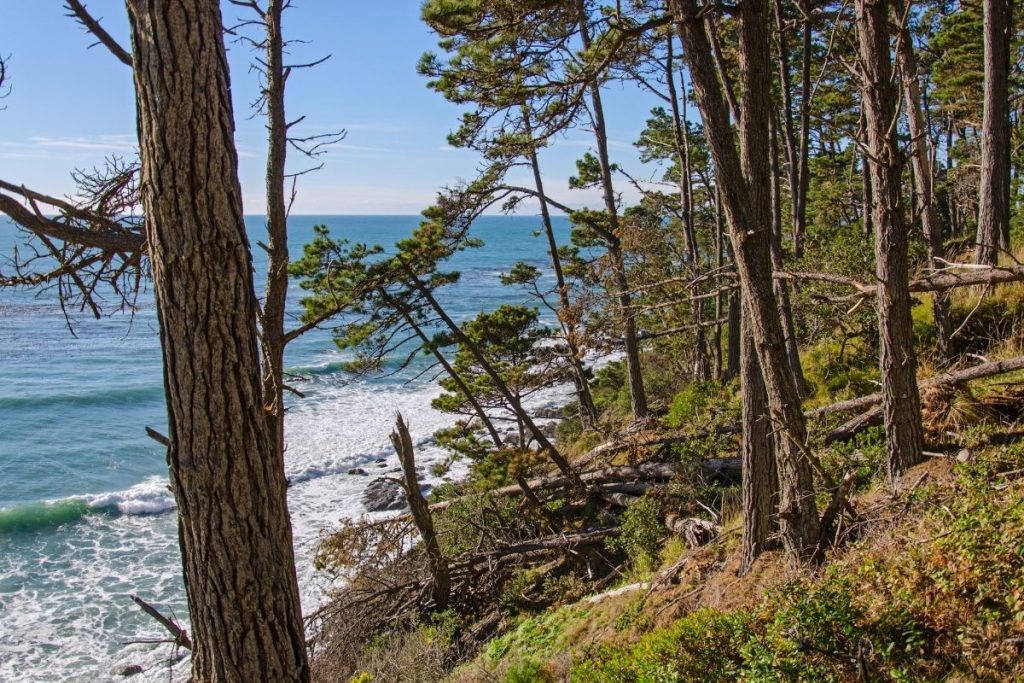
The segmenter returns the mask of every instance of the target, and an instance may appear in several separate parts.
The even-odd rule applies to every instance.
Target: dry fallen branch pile
[[[533,500],[517,485],[459,497],[419,508],[415,512],[382,520],[353,520],[322,541],[317,560],[318,568],[347,582],[326,606],[311,617],[313,652],[334,671],[345,670],[357,660],[363,644],[377,635],[420,624],[424,616],[447,608],[466,626],[450,656],[459,658],[492,634],[501,621],[501,606],[509,600],[541,608],[549,599],[544,583],[560,578],[586,583],[590,590],[599,589],[618,573],[622,557],[607,548],[606,541],[620,533],[614,512],[626,506],[648,489],[680,476],[739,479],[739,458],[720,458],[689,466],[676,463],[645,463],[633,466],[603,468],[578,475],[587,488],[584,496],[575,495],[570,478],[558,474],[528,481]],[[393,441],[400,452],[406,476],[416,476],[406,425],[399,419]],[[699,528],[690,521],[686,534],[692,545],[704,544],[718,533],[714,524]],[[414,480],[405,484],[408,491],[419,490]]]

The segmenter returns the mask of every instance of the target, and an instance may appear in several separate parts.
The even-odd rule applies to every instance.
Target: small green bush
[[[607,544],[610,549],[623,552],[639,571],[649,571],[658,557],[661,543],[665,533],[665,529],[659,518],[660,505],[657,499],[649,495],[645,495],[631,504],[623,514],[620,533],[617,537],[608,539]]]

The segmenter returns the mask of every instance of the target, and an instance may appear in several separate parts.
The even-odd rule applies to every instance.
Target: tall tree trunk
[[[916,201],[926,245],[927,254],[930,266],[935,269],[941,266],[940,260],[945,257],[942,238],[942,229],[934,194],[934,172],[928,143],[929,139],[918,82],[918,67],[910,33],[906,26],[901,26],[898,40],[899,50],[897,56],[903,76],[903,91],[907,114],[909,131],[914,145],[912,168],[917,179],[916,188]],[[953,354],[951,338],[952,330],[949,292],[933,292],[932,300],[936,331],[936,352],[941,361],[948,362]],[[894,0],[894,9],[897,17],[904,16],[904,0]]]
[[[570,355],[574,386],[577,397],[581,422],[586,428],[596,424],[598,417],[583,364],[582,353],[579,342],[579,327],[576,315],[573,311],[569,295],[568,285],[565,279],[542,177],[536,149],[531,145],[529,155],[546,238],[548,243],[548,250],[556,280],[560,311],[558,316]],[[532,141],[532,129],[529,112],[524,106],[523,111],[523,119],[527,134]]]
[[[163,354],[169,428],[168,456],[171,486],[178,506],[180,542],[193,636],[193,677],[199,681],[307,681],[309,677],[286,496],[284,467],[269,423],[261,383],[251,258],[243,219],[228,72],[219,3],[212,0],[180,0],[170,4],[153,0],[129,0],[142,167],[142,193]]]
[[[862,202],[862,231],[865,237],[873,236],[875,229],[875,222],[873,213],[875,204],[874,193],[869,157],[866,153],[861,153],[861,160]]]
[[[666,37],[666,61],[665,74],[673,125],[673,139],[680,173],[679,182],[680,202],[683,221],[686,256],[691,263],[696,261],[698,254],[698,247],[694,228],[693,211],[692,178],[688,133],[686,83],[682,82],[681,92],[677,92],[675,81],[673,42],[671,34]]]
[[[811,0],[797,0],[802,16],[803,29],[802,37],[800,125],[800,140],[798,166],[798,188],[794,201],[794,222],[793,231],[794,253],[797,258],[803,257],[803,244],[806,231],[806,209],[809,186],[810,106],[812,85],[811,80],[812,44],[812,23],[811,18],[813,7]]]
[[[983,0],[984,29],[984,106],[981,139],[981,175],[976,256],[977,263],[997,265],[1000,248],[1009,248],[1010,160],[1010,137],[1008,87],[1013,0]]]
[[[715,331],[713,337],[713,344],[714,376],[720,380],[724,379],[723,357],[722,350],[722,330],[723,296],[721,285],[716,282],[717,292],[715,298]],[[719,198],[716,189],[715,206],[715,231],[714,235],[715,265],[720,272],[724,262],[723,247],[723,229]]]
[[[769,411],[778,431],[776,450],[780,492],[779,520],[782,538],[791,562],[798,562],[812,553],[818,538],[819,522],[813,496],[813,478],[806,447],[806,426],[786,355],[785,342],[773,289],[770,249],[771,221],[769,166],[770,65],[768,7],[766,0],[749,0],[740,6],[739,50],[743,105],[740,120],[740,155],[737,151],[725,101],[695,0],[672,0],[672,4],[694,86],[725,207],[743,299],[748,312],[769,399]]]
[[[782,134],[787,167],[787,174],[791,200],[791,213],[793,233],[795,237],[797,229],[799,182],[799,168],[800,148],[795,132],[794,117],[793,91],[789,60],[789,46],[786,37],[786,24],[782,9],[782,0],[773,0],[775,23],[775,38],[777,55],[780,89],[782,100]]]
[[[771,546],[771,538],[775,530],[775,505],[778,492],[778,479],[771,437],[772,427],[768,407],[768,399],[757,355],[756,345],[749,329],[744,329],[742,336],[741,367],[742,443],[742,475],[743,529],[740,574],[746,574],[760,554]],[[749,317],[744,315],[743,328],[749,328]]]
[[[728,296],[727,321],[727,336],[726,365],[722,381],[730,381],[741,373],[741,290],[734,290]]]
[[[608,142],[600,86],[596,80],[587,85],[590,96],[595,139],[600,170],[602,190],[610,231],[607,241],[607,251],[612,270],[613,294],[621,311],[628,381],[633,415],[636,420],[648,417],[648,403],[641,370],[639,343],[626,273],[625,260],[621,245],[621,234],[608,148]],[[584,49],[588,49],[591,42],[585,4],[578,0],[577,5],[580,36]]]
[[[788,361],[798,395],[802,398],[806,397],[808,389],[802,370],[793,312],[790,300],[789,284],[781,280],[774,280],[775,293],[779,303],[780,315],[784,333]],[[780,172],[778,165],[778,139],[776,122],[773,109],[773,121],[770,127],[770,152],[772,216],[771,257],[774,270],[783,270],[781,202]]]
[[[863,110],[865,114],[871,176],[875,197],[874,207],[876,276],[878,283],[877,307],[881,341],[880,363],[889,469],[892,481],[922,458],[922,429],[911,316],[907,259],[907,233],[901,199],[901,155],[896,138],[894,120],[897,110],[898,94],[892,78],[888,25],[889,3],[885,0],[855,0],[860,55]]]
[[[285,78],[283,60],[282,16],[284,0],[270,0],[263,14],[266,37],[265,62],[264,68],[266,80],[264,94],[267,121],[268,147],[266,167],[267,243],[268,265],[263,306],[261,313],[261,346],[263,354],[263,387],[268,416],[276,449],[284,454],[284,358],[285,344],[284,327],[288,282],[287,210],[284,187],[287,139],[287,124],[285,118]]]
[[[952,172],[954,167],[953,162],[953,135],[955,124],[952,116],[949,116],[947,121],[945,147],[945,172],[947,183],[947,190],[946,194],[949,206],[950,228],[953,236],[958,237],[962,235],[963,229],[960,219],[960,210],[956,200],[955,193],[948,187]]]
[[[666,39],[667,45],[665,73],[672,116],[674,140],[680,173],[680,199],[687,261],[694,266],[698,260],[698,248],[694,224],[693,209],[692,178],[689,144],[686,93],[686,83],[682,81],[681,102],[675,86],[675,70],[673,66],[673,36],[669,34]],[[711,379],[711,370],[707,350],[706,332],[702,324],[703,310],[703,299],[691,295],[691,304],[695,334],[692,370],[692,378],[696,381],[702,382]]]

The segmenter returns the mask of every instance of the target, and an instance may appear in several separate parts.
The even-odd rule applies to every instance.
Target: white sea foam
[[[165,477],[153,476],[126,490],[122,491],[85,496],[80,497],[90,508],[98,510],[115,510],[122,514],[129,515],[150,515],[163,513],[175,509],[176,505],[172,494],[168,487],[168,481]]]
[[[164,477],[151,477],[121,492],[79,497],[92,509],[117,510],[121,515],[88,516],[73,532],[31,547],[20,547],[10,556],[19,558],[0,584],[0,649],[13,656],[0,658],[0,680],[119,680],[114,673],[120,666],[141,665],[145,671],[131,681],[185,681],[188,673],[187,659],[170,668],[171,645],[121,644],[123,640],[165,637],[158,626],[134,607],[128,595],[138,593],[187,622],[174,515],[159,515],[175,508]],[[442,481],[429,467],[448,456],[432,441],[432,432],[451,423],[452,417],[430,408],[430,401],[438,392],[437,385],[364,382],[346,383],[335,376],[316,380],[307,399],[294,402],[286,419],[286,474],[290,480],[289,499],[302,601],[306,614],[319,606],[328,587],[311,564],[318,540],[342,520],[367,514],[361,498],[365,486],[379,475],[397,476],[399,465],[388,439],[398,411],[409,422],[425,484],[433,486]],[[562,403],[571,396],[568,387],[562,387],[530,397],[529,407]],[[464,477],[467,465],[458,462],[444,478]],[[368,472],[365,476],[347,474],[356,467]]]

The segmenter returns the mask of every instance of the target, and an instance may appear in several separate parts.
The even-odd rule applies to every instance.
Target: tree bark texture
[[[976,262],[991,265],[997,264],[999,249],[1009,247],[1010,159],[1010,135],[1008,89],[1013,0],[983,0],[984,41],[984,101],[981,137],[981,164]]]
[[[874,195],[872,210],[875,227],[875,247],[878,321],[881,339],[880,363],[889,471],[893,482],[904,471],[921,460],[923,450],[919,392],[916,381],[916,361],[913,342],[907,257],[908,243],[901,194],[902,159],[896,138],[894,120],[897,110],[898,94],[892,76],[888,26],[890,4],[885,0],[858,0],[855,5],[861,68],[862,97],[869,153],[868,158]]]
[[[774,455],[772,450],[771,421],[768,409],[768,400],[753,338],[747,331],[743,334],[741,358],[742,448],[742,477],[743,529],[740,573],[745,574],[750,570],[758,556],[770,546],[770,538],[775,530],[778,489],[778,480]]]
[[[899,47],[897,57],[902,73],[903,93],[907,112],[908,126],[914,147],[911,162],[917,180],[916,189],[916,207],[921,222],[930,267],[937,268],[941,266],[940,260],[945,258],[942,237],[942,228],[934,195],[934,176],[928,144],[928,130],[923,112],[918,77],[918,67],[910,31],[902,25],[898,41]],[[949,361],[953,355],[951,336],[952,330],[949,295],[945,292],[936,292],[932,298],[936,332],[936,353],[941,360]],[[894,0],[894,7],[897,18],[904,15],[903,0]]]
[[[261,382],[251,258],[243,220],[229,81],[219,3],[213,0],[129,0],[138,108],[143,200],[163,354],[169,425],[168,459],[171,485],[178,507],[180,540],[194,643],[192,669],[196,681],[307,681],[309,676],[286,497],[284,467],[267,419]]]
[[[769,153],[770,89],[772,80],[770,70],[768,6],[764,0],[749,0],[740,6],[739,54],[743,105],[740,120],[740,151],[738,155],[721,84],[715,68],[712,53],[695,0],[673,0],[672,5],[689,66],[697,104],[702,116],[721,191],[743,297],[767,391],[773,425],[777,426],[777,461],[780,491],[780,526],[788,557],[795,563],[808,556],[818,539],[818,516],[813,497],[813,477],[806,451],[806,426],[786,354],[785,341],[771,279],[771,211]]]
[[[780,317],[783,327],[787,355],[795,386],[799,396],[804,399],[808,393],[808,388],[802,369],[796,330],[795,318],[791,304],[789,284],[776,280],[774,285],[780,311]],[[774,114],[770,130],[770,158],[772,214],[772,233],[770,244],[773,269],[779,270],[783,267],[781,206],[782,202],[779,170],[778,165],[778,141],[776,121]]]

